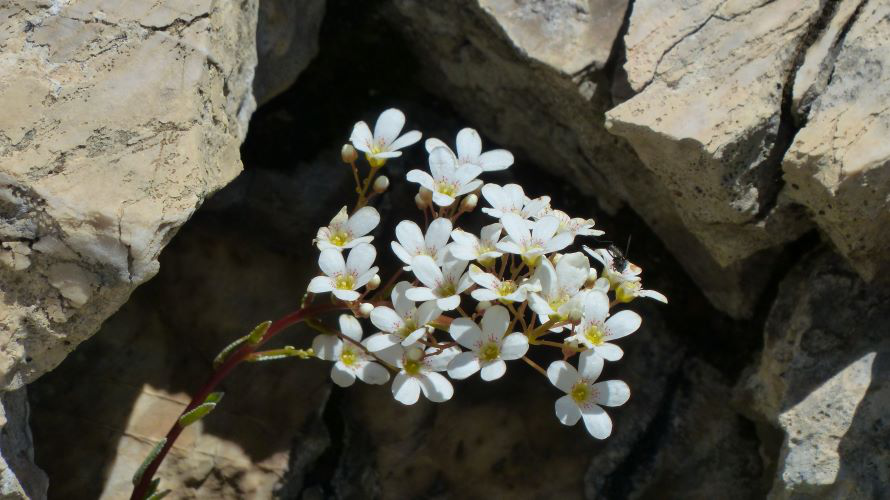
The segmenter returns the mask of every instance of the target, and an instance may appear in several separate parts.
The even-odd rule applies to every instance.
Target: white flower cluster
[[[411,405],[422,395],[434,403],[450,400],[455,390],[449,379],[461,380],[478,373],[485,382],[503,377],[508,363],[520,359],[546,376],[564,395],[554,403],[558,420],[572,426],[581,418],[592,437],[603,439],[611,434],[612,422],[602,407],[623,405],[631,393],[626,383],[616,380],[597,382],[605,361],[618,361],[625,353],[615,342],[641,328],[641,316],[628,309],[615,310],[641,296],[667,302],[663,294],[642,288],[640,270],[613,247],[569,251],[579,238],[601,236],[592,219],[574,218],[550,206],[550,197],[530,198],[519,184],[483,184],[480,173],[506,169],[514,163],[513,155],[502,149],[483,152],[479,133],[466,127],[457,134],[456,153],[438,138],[425,141],[430,171],[415,169],[407,173],[407,180],[421,185],[415,202],[423,214],[423,225],[407,219],[398,223],[390,247],[403,265],[373,299],[368,295],[380,286],[372,233],[380,221],[380,214],[365,202],[363,187],[386,185],[374,193],[383,192],[389,182],[373,182],[376,171],[422,137],[416,130],[400,136],[406,118],[399,110],[388,109],[378,119],[373,136],[364,121],[356,124],[351,136],[352,147],[365,153],[372,172],[361,184],[353,150],[344,146],[344,159],[354,170],[361,204],[349,214],[345,206],[326,227],[320,228],[314,242],[320,251],[319,266],[324,274],[313,279],[307,290],[313,293],[329,292],[353,313],[341,316],[338,330],[322,327],[312,346],[318,358],[335,362],[330,375],[336,384],[349,387],[357,378],[369,384],[384,384],[392,378],[392,394],[399,402]],[[488,205],[481,210],[492,219],[477,232],[454,226],[463,214],[474,210],[480,195]],[[548,349],[558,358],[545,369],[526,355],[532,346]],[[365,339],[358,318],[368,317],[377,331]],[[407,279],[396,281],[403,272],[411,273]]]

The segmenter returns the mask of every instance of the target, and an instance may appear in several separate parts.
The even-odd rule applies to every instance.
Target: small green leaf
[[[308,349],[297,349],[292,346],[285,346],[284,348],[258,352],[252,354],[246,358],[246,361],[253,362],[268,361],[287,358],[290,357],[298,357],[302,359],[308,359],[314,355],[314,350],[310,348]]]
[[[207,397],[204,402],[205,403],[219,403],[223,397],[224,396],[224,392],[211,392]]]
[[[154,446],[135,473],[132,480],[133,486],[138,485],[142,478],[142,477],[149,465],[158,455],[167,442],[167,438],[165,437]]]
[[[156,478],[152,480],[146,493],[146,497],[151,497],[157,490],[160,483],[160,478]]]
[[[265,334],[268,330],[272,323],[271,321],[265,321],[255,327],[253,331],[247,336],[247,342],[252,345],[258,344],[262,339]]]
[[[166,497],[172,490],[167,489],[159,492],[155,493],[147,498],[146,500],[160,500]]]
[[[183,415],[179,418],[178,422],[181,427],[186,427],[201,419],[215,409],[216,403],[203,403]]]
[[[231,343],[222,350],[214,359],[213,364],[214,369],[218,368],[226,359],[233,350],[234,350],[248,339],[248,337],[244,336]]]

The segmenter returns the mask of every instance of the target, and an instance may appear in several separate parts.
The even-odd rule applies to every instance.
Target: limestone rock
[[[242,169],[238,151],[254,106],[250,88],[255,62],[256,0],[243,2],[166,0],[158,2],[91,0],[73,2],[14,0],[0,6],[0,162],[0,313],[0,386],[14,389],[53,368],[127,299],[133,289],[157,273],[159,252],[208,195],[231,180]]]
[[[34,464],[34,453],[31,433],[29,427],[29,409],[25,387],[18,390],[0,393],[0,498],[7,500],[42,500],[46,498],[48,481],[46,474]]]
[[[881,1],[868,1],[860,6],[856,16],[850,15],[851,22],[832,65],[830,59],[825,63],[830,69],[830,79],[825,89],[813,102],[804,128],[799,131],[784,159],[783,167],[785,180],[792,187],[789,195],[809,208],[815,221],[838,249],[866,279],[881,275],[890,261],[890,238],[886,230],[890,220],[890,109],[890,23],[890,5]]]
[[[890,400],[890,338],[886,336],[890,312],[890,290],[868,286],[836,256],[825,253],[806,260],[785,279],[767,322],[763,352],[753,374],[739,389],[741,403],[770,425],[778,427],[784,434],[775,481],[770,494],[776,498],[877,498],[886,493],[886,485],[890,483],[890,423],[885,416]]]
[[[325,9],[325,0],[264,0],[259,3],[256,40],[258,60],[253,86],[253,90],[257,103],[261,105],[282,92],[295,82],[298,76],[308,65],[318,51],[318,38]]]
[[[797,54],[807,41],[807,34],[821,14],[820,1],[779,0],[772,2],[732,2],[712,1],[682,3],[642,0],[634,3],[626,44],[628,81],[639,94],[606,113],[610,131],[627,139],[647,167],[670,194],[682,220],[720,265],[727,266],[758,251],[795,238],[808,227],[802,211],[791,208],[777,181],[782,140],[781,122],[783,89],[795,65]]]
[[[675,209],[676,194],[642,164],[627,143],[605,131],[602,116],[613,104],[611,93],[613,75],[604,66],[616,42],[614,29],[600,29],[600,25],[621,26],[627,2],[581,2],[557,1],[502,1],[422,2],[414,0],[393,0],[394,25],[405,34],[420,59],[437,61],[423,66],[426,85],[453,103],[478,129],[517,153],[520,161],[526,157],[568,180],[603,208],[613,212],[626,201],[661,238],[715,305],[736,317],[749,315],[768,278],[769,263],[776,255],[764,252],[728,265],[715,258],[710,248],[688,230],[687,223]],[[546,44],[540,40],[546,35],[557,40]],[[573,48],[567,51],[555,50],[556,46]],[[584,52],[573,50],[584,46]]]

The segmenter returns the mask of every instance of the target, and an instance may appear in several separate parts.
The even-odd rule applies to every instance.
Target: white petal
[[[492,183],[488,183],[483,186],[481,190],[482,196],[488,203],[492,207],[498,210],[505,208],[509,203],[509,201],[504,193],[503,188],[499,185]]]
[[[471,128],[464,128],[458,132],[456,140],[456,146],[458,158],[463,159],[474,159],[480,156],[482,148],[481,139],[477,131]]]
[[[452,222],[446,218],[437,218],[430,223],[424,241],[426,249],[438,251],[443,248],[449,240],[452,229]]]
[[[426,255],[418,255],[413,258],[411,262],[412,270],[416,277],[427,287],[432,289],[436,289],[443,283],[444,279],[443,273],[432,258]]]
[[[346,272],[346,265],[340,251],[333,249],[326,249],[321,252],[319,256],[319,268],[328,276],[332,276],[336,274],[342,274]]]
[[[562,250],[572,244],[574,240],[574,236],[570,232],[565,232],[544,239],[545,243],[545,248],[548,253]]]
[[[547,216],[536,221],[533,227],[532,234],[533,238],[540,241],[546,241],[554,237],[559,225],[559,220],[555,217],[551,216]]]
[[[497,244],[496,248],[501,251],[506,253],[517,254],[522,254],[522,249],[517,244],[512,241],[508,240],[503,240]]]
[[[640,297],[650,298],[667,304],[668,300],[666,296],[661,293],[654,290],[647,290],[643,289],[645,290],[641,290],[636,294]]]
[[[399,151],[382,151],[371,156],[379,159],[389,159],[399,157],[403,154]]]
[[[332,294],[337,298],[341,300],[349,302],[357,300],[361,296],[358,292],[349,290],[337,289],[333,289]]]
[[[576,424],[581,417],[581,411],[570,395],[565,395],[556,400],[555,406],[555,412],[558,420],[564,425],[571,426]]]
[[[397,335],[386,333],[378,333],[370,336],[361,343],[371,352],[376,352],[381,351],[399,343],[401,339]]]
[[[503,228],[500,223],[495,223],[484,226],[481,230],[480,237],[482,241],[489,242],[496,242],[499,238],[501,232]]]
[[[410,182],[418,183],[423,187],[431,191],[435,189],[434,181],[430,174],[421,170],[415,169],[408,172],[405,178]]]
[[[341,387],[347,387],[352,386],[356,378],[355,373],[345,367],[342,362],[337,362],[332,367],[330,375],[334,383]]]
[[[564,361],[556,361],[551,363],[547,370],[547,375],[552,384],[564,392],[569,393],[574,385],[580,378],[578,371],[568,363]]]
[[[344,244],[342,248],[347,249],[353,248],[358,245],[364,243],[369,243],[374,240],[373,236],[365,236],[356,238],[355,238]]]
[[[390,108],[381,113],[376,123],[374,131],[374,138],[378,140],[382,139],[386,145],[391,144],[398,136],[404,126],[405,120],[404,114],[399,110],[394,108]]]
[[[435,302],[424,302],[417,310],[415,317],[416,324],[420,326],[425,325],[437,318],[441,313],[441,312],[436,305]]]
[[[496,305],[485,310],[481,323],[482,334],[483,342],[487,339],[490,341],[494,340],[500,342],[510,323],[510,313],[504,306]]]
[[[457,165],[457,161],[452,151],[446,147],[441,147],[433,150],[429,156],[429,164],[432,177],[436,179],[445,178],[450,179]]]
[[[581,411],[586,429],[594,438],[601,439],[605,439],[611,434],[612,428],[612,421],[605,411],[599,406],[594,405]]]
[[[415,222],[408,220],[402,220],[396,227],[395,231],[396,237],[399,242],[412,257],[422,252],[425,248],[425,243],[423,234],[421,229]]]
[[[422,135],[420,131],[414,130],[406,133],[401,136],[389,145],[389,150],[396,150],[404,148],[412,145],[416,143],[421,139]]]
[[[620,347],[614,344],[608,343],[604,343],[594,347],[593,350],[600,356],[606,360],[614,362],[620,360],[623,356],[624,352]]]
[[[625,310],[617,313],[608,319],[605,323],[606,340],[612,341],[631,334],[638,330],[642,322],[641,318],[635,311]]]
[[[389,347],[373,352],[377,357],[387,363],[394,366],[399,366],[402,360],[405,350],[400,344],[396,343]],[[399,342],[396,336],[392,336],[395,342]]]
[[[449,328],[449,333],[456,342],[469,349],[475,349],[480,341],[482,333],[474,321],[468,318],[458,318],[453,320]]]
[[[406,297],[414,301],[422,302],[427,301],[434,301],[438,298],[435,294],[432,289],[425,287],[417,287],[406,290]]]
[[[366,206],[355,212],[348,220],[345,227],[350,231],[353,237],[360,237],[366,235],[376,227],[380,220],[380,216],[376,209],[372,207]]]
[[[335,335],[331,334],[320,334],[315,337],[312,342],[312,348],[318,358],[327,361],[336,361],[342,341]]]
[[[517,215],[512,213],[506,213],[501,219],[501,223],[513,242],[522,244],[521,243],[530,239],[530,235],[528,227],[524,219]]]
[[[385,383],[389,380],[390,376],[389,372],[384,367],[377,363],[370,362],[358,369],[356,373],[359,379],[368,384],[381,385]]]
[[[360,341],[363,333],[361,325],[357,319],[353,315],[342,314],[339,318],[339,322],[341,333],[356,341]]]
[[[539,315],[550,316],[548,315],[552,315],[557,311],[554,311],[546,300],[536,293],[533,293],[528,295],[528,302],[532,310]],[[546,259],[542,259],[543,263]]]
[[[452,379],[459,380],[465,379],[471,376],[481,369],[481,367],[476,353],[472,352],[463,352],[451,360],[448,366],[448,374]]]
[[[580,289],[584,284],[588,277],[590,270],[589,260],[582,252],[574,252],[562,256],[555,267],[557,279],[561,287],[574,291]]]
[[[405,337],[403,341],[402,339],[401,345],[405,347],[409,347],[415,343],[423,337],[426,332],[426,328],[418,328]]]
[[[611,407],[623,405],[629,400],[630,394],[629,386],[625,382],[618,380],[611,380],[597,383],[592,386],[596,393],[594,401],[598,404]]]
[[[578,370],[581,376],[587,380],[592,381],[597,379],[601,373],[604,365],[604,359],[591,350],[583,351],[579,356],[579,365]]]
[[[361,244],[350,250],[346,262],[346,269],[357,276],[363,274],[369,270],[376,258],[376,250],[374,246],[369,244]]]
[[[406,270],[410,270],[410,264],[413,257],[412,253],[405,249],[402,245],[395,241],[390,242],[391,248],[398,258],[407,265]]]
[[[481,180],[476,179],[476,180],[469,181],[465,183],[462,183],[462,187],[458,191],[457,195],[464,195],[476,191],[482,184]]]
[[[501,282],[499,279],[492,274],[486,272],[474,264],[469,266],[469,275],[473,282],[485,288],[492,289],[492,290],[496,289],[500,286]]]
[[[454,392],[453,387],[449,381],[439,373],[431,372],[420,378],[420,385],[424,395],[432,402],[444,402],[452,398]]]
[[[487,381],[492,381],[501,378],[504,374],[506,370],[506,364],[503,360],[497,359],[483,366],[482,367],[480,373],[482,380]]]
[[[393,310],[385,306],[378,306],[371,311],[370,318],[372,324],[382,331],[391,333],[399,330],[404,326],[404,322],[400,316]]]
[[[606,294],[599,291],[591,291],[586,296],[584,300],[584,317],[586,321],[597,323],[602,322],[608,316],[609,300]]]
[[[449,195],[444,194],[437,191],[433,191],[433,201],[437,206],[444,207],[449,207],[455,202],[455,198]]]
[[[446,259],[444,260],[442,268],[443,276],[452,283],[456,284],[461,278],[468,265],[469,262],[457,259],[452,256],[448,255]]]
[[[536,269],[532,279],[539,284],[543,293],[544,297],[552,297],[558,293],[559,285],[558,276],[554,267],[549,259],[541,259],[539,266]]]
[[[480,302],[487,301],[494,301],[499,299],[502,297],[490,289],[484,288],[480,288],[472,291],[471,294],[472,298]]]
[[[452,295],[450,296],[437,299],[436,302],[437,307],[443,311],[450,311],[456,309],[460,304],[460,295]]]
[[[427,153],[431,153],[435,148],[439,147],[443,147],[448,148],[448,146],[442,141],[436,138],[428,138],[425,142],[425,148]]]
[[[310,282],[307,287],[307,291],[314,293],[323,293],[332,291],[334,289],[334,285],[332,281],[329,277],[325,276],[318,276],[313,278]]]
[[[428,348],[426,351],[427,356],[423,360],[424,363],[430,371],[438,372],[445,371],[450,362],[458,355],[462,352],[460,348],[453,346],[440,351],[436,348]]]
[[[503,342],[501,343],[500,354],[501,359],[508,360],[513,360],[521,358],[526,354],[529,348],[528,340],[525,334],[518,332],[514,332],[504,338]]]
[[[485,172],[503,170],[511,166],[514,162],[514,157],[509,151],[502,149],[496,149],[483,153],[479,158],[479,164]]]
[[[583,250],[602,264],[605,268],[611,268],[613,260],[611,256],[606,249],[592,249],[586,245],[583,246]]]
[[[373,137],[369,127],[363,120],[355,124],[349,140],[357,150],[364,152],[370,152],[373,142]]]
[[[358,289],[359,288],[365,285],[376,275],[379,270],[378,266],[373,266],[363,273],[359,274],[355,282],[354,288]]]
[[[395,309],[395,311],[401,318],[405,318],[415,309],[414,302],[409,299],[405,296],[405,292],[413,286],[407,281],[401,281],[396,284],[391,293],[391,299]],[[410,264],[410,258],[408,262]]]
[[[398,373],[395,377],[392,386],[392,393],[395,399],[401,403],[407,405],[412,405],[416,403],[419,398],[420,392],[420,384],[416,378],[410,377],[403,373]]]

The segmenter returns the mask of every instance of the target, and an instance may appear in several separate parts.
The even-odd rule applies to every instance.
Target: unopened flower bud
[[[384,176],[380,176],[373,182],[373,188],[374,192],[380,194],[386,191],[390,183],[388,177]]]
[[[415,361],[419,361],[423,356],[423,350],[417,346],[407,349],[406,356],[409,360]]]
[[[344,144],[341,150],[341,158],[344,163],[351,163],[356,161],[358,157],[358,154],[355,148],[350,144]]]
[[[468,212],[472,211],[475,209],[478,202],[478,196],[475,194],[469,194],[461,200],[460,209],[461,211]]]
[[[373,304],[367,303],[362,303],[359,308],[359,313],[361,317],[365,318],[369,317],[374,308]]]
[[[477,305],[475,310],[478,312],[482,312],[486,310],[492,306],[492,303],[489,301],[482,301],[477,304]]]
[[[433,193],[429,189],[422,187],[421,187],[419,191],[419,194],[422,200],[424,200],[427,205],[429,205],[432,201],[433,197]]]
[[[419,193],[415,195],[414,200],[416,205],[419,210],[425,210],[428,205],[422,198]]]
[[[366,289],[369,290],[373,290],[377,289],[380,285],[381,283],[381,279],[379,275],[375,274],[369,281],[366,285]]]

